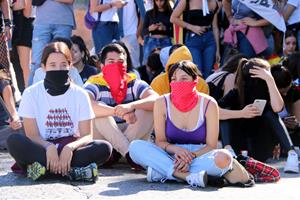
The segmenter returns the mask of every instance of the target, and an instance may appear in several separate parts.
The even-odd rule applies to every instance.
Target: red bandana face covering
[[[108,84],[110,88],[111,93],[113,98],[116,102],[117,104],[121,104],[126,97],[127,92],[126,67],[122,64],[124,63],[117,62],[119,63],[115,63],[106,65],[102,68],[103,76],[103,77]]]
[[[190,81],[188,82],[172,82],[170,83],[171,89],[171,100],[175,107],[182,112],[187,112],[193,109],[197,104],[199,97],[196,90],[197,81]]]

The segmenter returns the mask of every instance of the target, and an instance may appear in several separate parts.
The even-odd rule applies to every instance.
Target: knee
[[[14,147],[19,146],[19,145],[21,142],[23,137],[26,137],[20,134],[15,133],[13,134],[12,134],[8,137],[6,141],[8,149],[10,149]]]
[[[100,141],[102,142],[97,142],[93,143],[97,146],[95,146],[97,150],[95,151],[99,153],[94,153],[97,155],[101,155],[105,158],[102,159],[106,160],[110,157],[112,153],[112,149],[113,149],[110,143],[106,141]]]
[[[129,153],[131,158],[132,156],[132,158],[137,156],[142,149],[143,145],[144,147],[146,143],[146,141],[140,140],[135,140],[131,142],[129,146]]]
[[[219,150],[216,154],[214,159],[216,166],[220,168],[220,169],[224,169],[230,167],[232,163],[233,158],[232,157],[228,151],[226,150]]]

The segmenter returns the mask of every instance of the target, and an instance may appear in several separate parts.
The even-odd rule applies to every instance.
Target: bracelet
[[[164,150],[167,151],[167,147],[172,144],[169,143],[165,145]]]
[[[4,19],[4,23],[6,27],[10,27],[10,29],[13,25],[12,26],[12,21],[9,19]]]

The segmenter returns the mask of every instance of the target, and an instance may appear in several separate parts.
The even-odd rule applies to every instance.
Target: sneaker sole
[[[298,174],[299,172],[299,168],[295,167],[285,167],[284,170],[285,173],[293,173]]]
[[[32,163],[34,164],[29,165],[27,169],[27,173],[28,177],[35,181],[36,180],[40,178],[41,176],[45,175],[46,171],[46,168],[39,163],[37,162]]]
[[[207,187],[208,179],[208,178],[206,170],[203,174],[203,185],[200,186],[204,188]]]
[[[152,170],[152,168],[150,167],[148,167],[147,172],[147,181],[149,182],[153,182],[151,178]]]

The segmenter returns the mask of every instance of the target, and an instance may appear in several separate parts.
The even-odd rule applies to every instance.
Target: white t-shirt
[[[100,21],[104,22],[111,21],[115,22],[119,22],[119,16],[118,18],[117,8],[113,7],[113,8],[108,9],[102,12],[101,11]],[[93,13],[92,14],[93,18],[97,20],[98,20],[98,14],[99,13],[95,12]],[[107,4],[112,2],[112,0],[102,0],[102,4]],[[98,6],[101,2],[101,0],[99,0],[98,2]]]
[[[123,28],[124,36],[131,35],[135,35],[137,31],[138,21],[138,19],[136,7],[134,0],[128,0],[128,4],[123,7]]]
[[[80,135],[78,126],[80,121],[92,119],[95,117],[88,94],[85,90],[75,84],[71,83],[70,88],[62,95],[52,96],[47,93],[42,80],[26,89],[23,94],[19,109],[19,116],[26,118],[35,118],[41,137],[46,140],[51,140],[64,137],[71,136],[79,137]]]
[[[287,4],[289,4],[295,7],[295,9],[291,15],[288,20],[288,23],[289,25],[300,22],[300,0],[288,0]]]
[[[83,87],[83,82],[78,71],[75,67],[71,67],[69,71],[69,76],[76,85]],[[38,82],[45,79],[46,73],[44,69],[42,68],[38,68],[35,72],[33,79],[33,83],[37,83]]]

